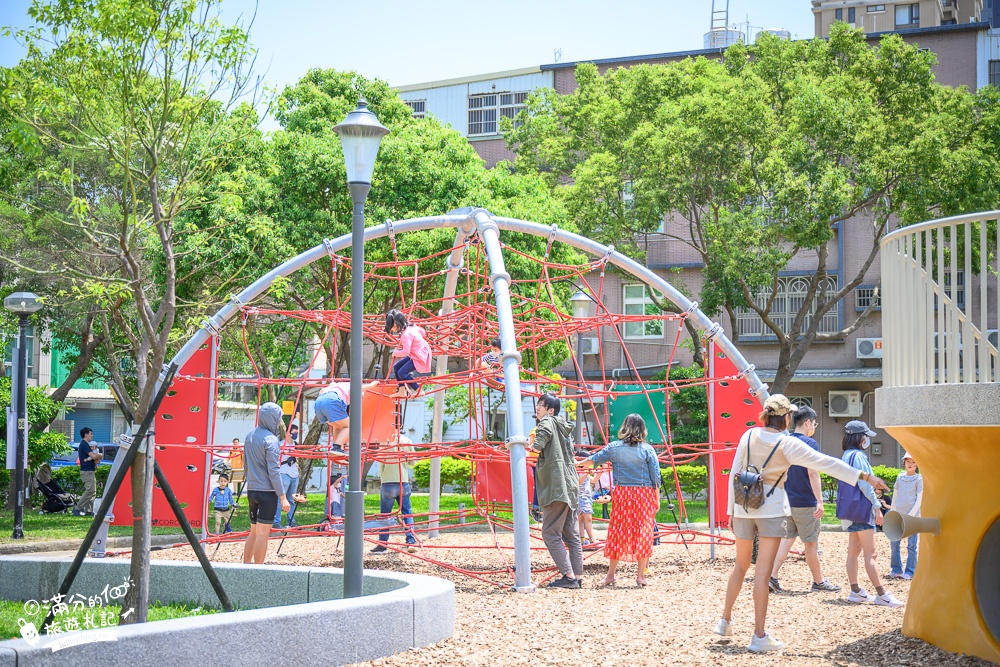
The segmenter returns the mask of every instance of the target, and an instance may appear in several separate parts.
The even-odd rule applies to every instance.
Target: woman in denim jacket
[[[612,512],[604,552],[609,561],[609,568],[603,586],[615,584],[615,573],[619,560],[638,561],[637,583],[640,587],[646,585],[645,572],[648,561],[652,554],[654,520],[659,507],[660,468],[655,451],[646,441],[647,428],[641,416],[634,413],[626,417],[618,434],[619,439],[588,458],[595,466],[610,461],[615,485],[612,491]]]

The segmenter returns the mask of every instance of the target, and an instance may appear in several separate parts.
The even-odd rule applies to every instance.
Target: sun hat
[[[905,461],[906,459],[915,460],[912,456],[907,453],[909,452],[904,452],[903,457],[902,455],[902,460]]]
[[[845,432],[849,434],[858,434],[863,433],[870,437],[874,437],[877,433],[871,430],[865,422],[860,420],[855,420],[848,422],[845,426]]]
[[[769,413],[780,416],[790,413],[794,413],[798,408],[790,402],[788,398],[782,394],[773,394],[767,398],[764,404],[764,409]]]

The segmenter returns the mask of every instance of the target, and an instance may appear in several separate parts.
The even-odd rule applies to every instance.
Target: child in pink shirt
[[[395,377],[400,383],[398,390],[394,396],[404,398],[416,396],[419,391],[420,383],[413,381],[412,375],[414,371],[422,373],[430,372],[432,355],[430,347],[424,337],[424,329],[416,325],[409,324],[405,315],[396,309],[392,309],[386,315],[385,332],[389,334],[400,334],[399,347],[393,351],[393,356],[399,358],[393,365],[393,370]]]

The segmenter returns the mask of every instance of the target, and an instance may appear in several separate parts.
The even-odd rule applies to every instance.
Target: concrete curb
[[[0,544],[0,556],[57,551],[76,551],[80,546],[82,539],[68,539],[64,540],[57,540]],[[186,542],[186,537],[182,534],[170,534],[168,535],[151,535],[151,544],[155,546]],[[108,537],[107,544],[109,550],[122,549],[127,549],[131,547],[132,538],[128,536]]]
[[[0,667],[63,667],[69,664],[126,664],[138,666],[225,665],[253,666],[298,665],[309,667],[340,665],[375,659],[447,639],[454,633],[454,584],[435,577],[365,570],[364,597],[343,600],[343,570],[328,568],[218,564],[214,565],[234,604],[243,611],[44,636],[33,646],[23,639],[0,643]],[[0,598],[40,601],[54,594],[72,559],[64,558],[24,558],[0,556]],[[218,606],[218,601],[198,563],[152,562],[151,600]],[[119,586],[127,575],[128,561],[87,559],[67,599],[78,593],[89,596],[99,595],[108,586]],[[210,650],[223,645],[230,650]]]

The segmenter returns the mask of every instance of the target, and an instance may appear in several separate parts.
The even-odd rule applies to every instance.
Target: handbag
[[[836,518],[860,524],[868,524],[872,522],[872,504],[870,500],[857,485],[852,485],[840,480],[838,484],[838,492],[836,508]],[[852,465],[856,455],[850,460]]]
[[[753,431],[748,431],[746,446],[746,463],[743,471],[736,474],[733,478],[734,495],[736,503],[742,505],[745,511],[758,508],[764,503],[765,499],[771,496],[783,477],[785,473],[783,472],[767,494],[764,493],[763,482],[763,472],[769,462],[779,446],[776,444],[759,469],[749,463],[750,436]]]

